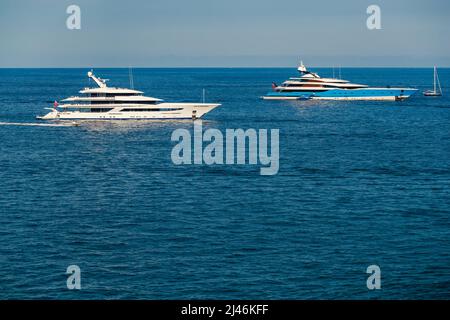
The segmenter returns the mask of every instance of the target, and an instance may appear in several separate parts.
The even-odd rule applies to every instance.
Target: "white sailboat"
[[[424,92],[423,93],[424,96],[442,96],[442,91],[438,75],[436,66],[434,66],[434,89],[432,90],[428,90]],[[437,91],[437,90],[437,85],[439,89],[439,91]]]

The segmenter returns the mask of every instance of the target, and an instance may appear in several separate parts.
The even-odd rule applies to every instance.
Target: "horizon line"
[[[4,67],[0,66],[0,69],[127,69],[131,68],[136,69],[201,69],[278,69],[283,69],[288,68],[293,69],[298,67],[288,66],[221,66],[140,66],[136,67],[132,66],[102,66],[98,67],[88,66],[47,66],[43,67],[35,66],[10,66]],[[432,68],[436,65],[431,65],[429,66],[311,66],[307,68],[332,68],[336,69],[343,68],[386,68],[407,69],[405,68],[422,69]],[[450,68],[450,65],[438,66],[437,64],[436,67],[439,68]]]

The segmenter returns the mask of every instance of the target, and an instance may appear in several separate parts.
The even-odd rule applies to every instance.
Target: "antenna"
[[[433,80],[434,84],[434,91],[436,94],[436,66],[434,66],[434,73],[433,78],[434,76]]]
[[[129,67],[129,74],[130,88],[133,89],[134,89],[134,80],[133,78],[132,67]]]

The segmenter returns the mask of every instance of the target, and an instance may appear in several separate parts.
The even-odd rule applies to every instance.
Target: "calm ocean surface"
[[[295,102],[263,101],[258,98],[269,91],[272,81],[279,83],[297,72],[293,69],[134,69],[135,88],[168,101],[201,101],[203,87],[207,92],[206,101],[224,104],[204,117],[204,128],[280,129],[280,171],[276,176],[260,176],[259,165],[232,166],[174,165],[171,160],[171,133],[178,128],[193,129],[192,121],[96,123],[73,127],[51,127],[0,125],[0,299],[7,299],[328,299],[450,299],[450,69],[439,69],[445,97],[425,99],[420,92],[403,102]],[[74,95],[88,84],[86,69],[0,69],[0,122],[37,122],[34,115],[43,114],[52,101]],[[342,78],[372,85],[412,86],[422,90],[432,87],[433,69],[342,69]],[[111,79],[110,85],[129,87],[128,69],[95,69],[97,76]],[[366,267],[379,264],[382,274],[382,290],[369,291],[366,286]],[[73,264],[80,266],[82,291],[66,289],[66,267]],[[331,69],[314,69],[324,76],[332,76]]]

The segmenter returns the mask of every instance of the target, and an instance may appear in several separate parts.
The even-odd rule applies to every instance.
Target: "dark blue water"
[[[207,90],[207,100],[224,104],[205,116],[204,128],[280,129],[280,171],[276,176],[259,176],[259,165],[175,166],[169,157],[174,144],[169,140],[174,129],[182,128],[192,129],[192,121],[175,122],[89,124],[78,127],[33,127],[0,125],[0,299],[55,299],[127,298],[134,299],[285,299],[373,299],[450,299],[450,69],[440,69],[445,97],[425,98],[418,94],[403,102],[291,102],[263,101],[258,98],[269,90],[272,81],[280,82],[295,74],[295,69],[135,69],[134,86],[149,95],[173,101],[200,101],[203,87]],[[33,118],[53,101],[72,95],[88,84],[85,69],[1,69],[0,74],[0,122],[37,122]],[[432,86],[432,69],[342,69],[342,76],[357,83],[411,86],[424,90]],[[97,69],[98,76],[111,79],[110,85],[129,86],[128,69]],[[372,264],[380,265],[382,275],[382,290],[368,291],[366,268]],[[81,291],[66,289],[66,267],[72,264],[81,267]],[[318,69],[322,76],[331,76],[330,69]]]

